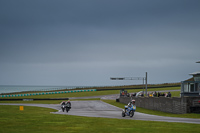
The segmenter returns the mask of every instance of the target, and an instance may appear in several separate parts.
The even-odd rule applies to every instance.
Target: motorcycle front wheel
[[[133,117],[134,115],[134,111],[130,111],[130,117]]]

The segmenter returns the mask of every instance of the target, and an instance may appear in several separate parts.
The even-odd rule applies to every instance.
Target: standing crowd
[[[147,96],[150,97],[161,97],[159,96],[167,97],[171,97],[171,93],[170,92],[166,93],[162,93],[158,92],[158,94],[156,91],[154,92],[149,93],[148,91]]]

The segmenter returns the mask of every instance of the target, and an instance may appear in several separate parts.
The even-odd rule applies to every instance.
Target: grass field
[[[85,117],[65,115],[50,114],[49,112],[53,112],[56,110],[51,109],[36,107],[27,107],[29,106],[24,107],[24,111],[19,111],[19,106],[4,106],[0,105],[0,133],[9,133],[13,132],[16,133],[33,133],[37,132],[44,133],[59,133],[63,132],[70,133],[78,132],[87,133],[93,132],[98,133],[118,133],[133,132],[140,133],[153,132],[155,133],[160,132],[167,133],[171,132],[182,133],[195,132],[199,132],[200,128],[199,124],[172,123],[162,122],[147,121],[131,120],[114,119],[106,118],[99,118]],[[132,119],[134,118],[129,118]]]
[[[48,112],[55,112],[56,110],[44,108],[36,107],[30,107],[28,106],[24,107],[24,111],[19,111],[19,106],[12,106],[0,105],[0,133],[8,133],[12,132],[19,133],[27,133],[37,132],[46,133],[46,132],[50,133],[68,132],[66,133],[75,132],[93,132],[97,133],[106,132],[112,133],[113,132],[136,132],[140,133],[151,132],[175,132],[179,133],[190,132],[200,132],[200,126],[197,124],[175,123],[161,122],[148,121],[130,120],[114,119],[108,118],[98,118],[75,116],[65,115],[51,114]],[[70,97],[76,97],[93,96],[113,94],[119,94],[119,90],[110,90],[108,91],[86,92],[73,93],[65,94],[57,94],[36,96],[22,97],[20,98],[47,98]],[[176,114],[165,113],[157,111],[148,110],[140,108],[137,108],[137,111],[146,113],[167,116],[171,116],[178,117]],[[62,101],[57,100],[45,101],[1,101],[0,102],[17,103],[51,103],[58,104]],[[103,100],[106,102],[119,107],[123,108],[125,104],[118,103],[113,100]],[[173,87],[171,88],[162,88],[152,89],[149,91],[155,91],[180,89],[180,87]],[[200,118],[200,114],[187,114],[179,117],[197,118]],[[172,96],[179,96],[179,92],[172,92]],[[140,89],[138,90],[129,90],[129,93],[141,91]],[[101,100],[97,98],[98,99],[87,99],[90,100]]]
[[[74,97],[78,97],[93,96],[105,95],[114,94],[118,94],[121,92],[118,90],[107,90],[105,91],[86,92],[81,92],[71,93],[55,94],[42,95],[30,96],[24,96],[16,97],[12,97],[12,99],[19,98],[64,98],[69,97],[67,98]],[[159,91],[168,90],[166,91],[174,90],[178,90],[181,88],[179,87],[169,87],[167,88],[160,88],[148,89],[148,91]],[[127,91],[130,93],[132,93],[141,91],[144,89],[131,89]],[[8,99],[11,97],[6,97],[4,98],[0,98],[1,99]]]

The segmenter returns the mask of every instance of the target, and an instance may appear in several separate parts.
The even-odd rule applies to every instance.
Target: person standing
[[[171,93],[169,91],[168,93],[168,97],[171,97]]]

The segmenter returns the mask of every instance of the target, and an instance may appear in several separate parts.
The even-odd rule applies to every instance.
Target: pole
[[[144,94],[144,79],[146,78],[143,78],[143,96]]]
[[[146,73],[146,79],[145,77],[146,85],[146,89],[145,94],[147,97],[147,71]]]

